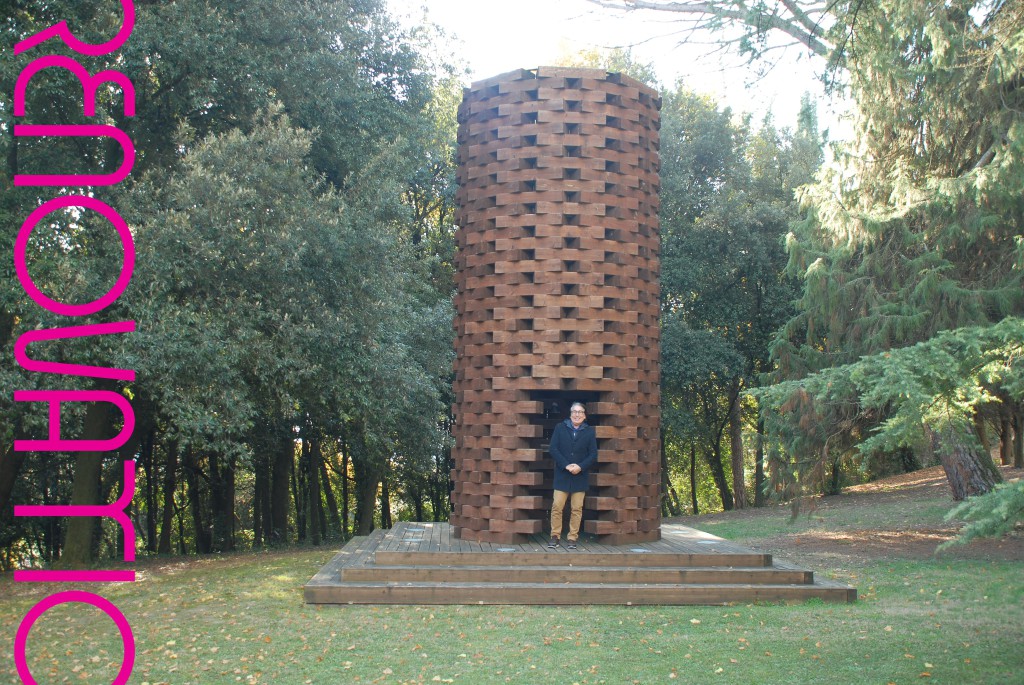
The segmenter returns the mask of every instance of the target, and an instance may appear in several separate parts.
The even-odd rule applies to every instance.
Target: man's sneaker
[[[559,538],[556,536],[554,536],[549,540],[548,547],[553,549],[559,547]]]
[[[567,545],[567,548],[571,550],[577,549],[577,542],[574,540],[570,540]]]

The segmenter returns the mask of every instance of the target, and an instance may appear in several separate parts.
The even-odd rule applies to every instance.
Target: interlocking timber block
[[[611,542],[645,541],[658,536],[660,475],[658,314],[659,98],[656,92],[626,76],[601,70],[545,67],[507,72],[466,88],[458,116],[458,168],[456,339],[452,513],[451,522],[458,537],[481,541],[514,542],[545,529],[553,470],[546,451],[551,429],[566,413],[571,400],[589,400],[589,420],[598,426],[600,461],[593,474],[585,529]]]

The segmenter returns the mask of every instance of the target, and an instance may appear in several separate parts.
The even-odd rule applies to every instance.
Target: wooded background
[[[88,518],[13,517],[13,504],[107,503],[121,490],[122,460],[138,462],[138,490],[132,510],[142,548],[151,553],[202,554],[252,546],[341,539],[404,519],[445,520],[448,516],[453,294],[455,113],[463,84],[458,61],[435,28],[399,29],[380,0],[136,1],[137,24],[129,42],[113,56],[76,58],[92,73],[114,68],[130,77],[137,91],[138,112],[126,118],[120,90],[102,89],[95,118],[82,116],[82,86],[64,69],[46,69],[29,83],[25,116],[14,118],[11,99],[18,74],[34,57],[61,51],[54,43],[14,57],[13,43],[65,18],[83,40],[101,42],[121,21],[106,3],[6,0],[0,96],[2,248],[9,256],[24,217],[60,189],[13,187],[13,174],[109,172],[122,163],[120,149],[92,138],[13,138],[12,124],[109,123],[128,133],[139,152],[129,180],[90,191],[123,214],[134,234],[138,261],[130,289],[103,313],[75,320],[50,314],[27,299],[6,259],[0,299],[0,340],[7,353],[0,379],[0,567],[79,566],[118,555],[117,528]],[[593,1],[599,5],[639,7],[725,28],[720,40],[756,62],[770,59],[778,35],[805,45],[833,89],[855,103],[854,139],[832,145],[806,95],[795,130],[729,110],[680,83],[665,87],[627,52],[599,52],[566,58],[566,64],[621,70],[662,89],[663,514],[696,513],[839,491],[843,485],[943,462],[956,500],[991,490],[1000,478],[991,458],[1022,466],[1024,306],[1024,116],[1024,8],[1017,2],[874,0],[820,6],[796,2],[735,12],[743,3],[713,3],[718,15],[686,14],[688,3]],[[120,265],[121,246],[104,221],[69,211],[34,233],[28,251],[31,277],[46,292],[66,303],[88,301],[107,291]],[[12,400],[15,389],[110,389],[130,397],[137,419],[133,440],[115,454],[14,452],[13,441],[46,435],[46,408]],[[137,332],[31,344],[29,357],[137,370],[133,383],[23,371],[9,353],[26,330],[134,319]],[[117,414],[92,405],[64,409],[63,437],[104,438],[119,431]]]

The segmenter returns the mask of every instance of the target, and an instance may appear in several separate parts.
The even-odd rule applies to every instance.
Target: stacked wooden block
[[[565,418],[573,400],[587,400],[588,420],[597,426],[600,461],[592,476],[583,530],[612,545],[660,538],[659,333],[658,133],[660,100],[655,91],[624,75],[591,69],[544,68],[512,72],[475,83],[466,91],[459,111],[458,232],[453,507],[451,522],[460,539],[516,543],[547,529],[553,466],[545,450],[552,425]]]

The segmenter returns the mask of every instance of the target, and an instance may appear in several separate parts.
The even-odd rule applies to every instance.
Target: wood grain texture
[[[659,97],[654,90],[623,75],[599,70],[543,67],[535,70],[518,70],[477,82],[465,91],[459,114],[456,340],[452,514],[450,520],[457,537],[486,542],[519,542],[546,529],[552,477],[546,441],[553,415],[551,398],[562,398],[557,410],[565,412],[571,399],[590,399],[588,420],[598,426],[600,458],[586,506],[583,530],[613,543],[656,540],[660,536],[659,333]]]
[[[534,534],[521,543],[490,543],[456,538],[450,524],[400,522],[393,529],[352,541],[304,587],[306,603],[355,604],[727,604],[742,602],[799,602],[813,598],[840,603],[856,601],[856,589],[841,583],[816,579],[813,572],[774,559],[770,556],[682,525],[668,524],[660,541],[610,546],[585,537],[576,550],[546,548],[546,538]]]

